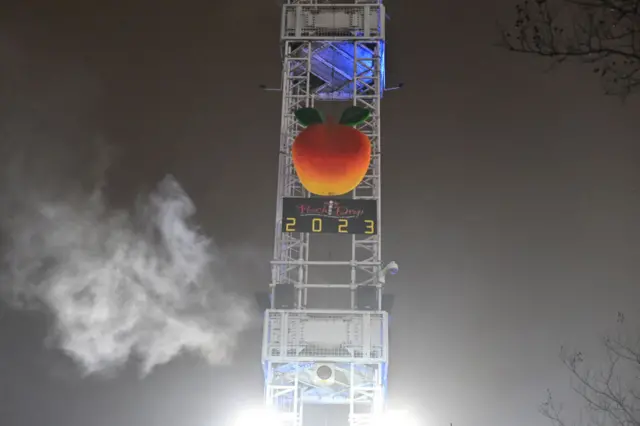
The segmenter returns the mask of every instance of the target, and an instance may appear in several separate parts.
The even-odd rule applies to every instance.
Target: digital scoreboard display
[[[366,234],[372,235],[377,234],[377,200],[342,199],[321,197],[323,198],[284,198],[282,212],[282,232],[323,233]]]

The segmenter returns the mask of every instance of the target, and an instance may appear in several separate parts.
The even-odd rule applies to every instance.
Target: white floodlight
[[[266,408],[250,408],[242,411],[238,414],[232,426],[280,426],[281,422],[277,412],[274,410]]]
[[[418,426],[418,422],[408,411],[404,410],[391,410],[387,411],[374,421],[374,426]]]

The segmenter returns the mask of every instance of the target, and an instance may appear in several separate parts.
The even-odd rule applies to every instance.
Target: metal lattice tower
[[[349,415],[344,424],[352,426],[370,425],[385,409],[388,351],[388,317],[384,308],[382,291],[386,272],[396,273],[397,265],[383,267],[381,248],[381,222],[380,105],[385,83],[385,11],[381,0],[320,1],[304,0],[287,0],[282,9],[281,39],[283,50],[282,111],[279,169],[274,250],[270,288],[270,307],[265,313],[262,359],[264,367],[266,405],[280,413],[283,426],[297,426],[309,424],[302,411],[310,404],[341,404],[349,407]],[[376,233],[325,234],[321,232],[284,232],[283,199],[290,198],[308,199],[313,197],[301,186],[292,163],[291,150],[294,139],[303,128],[295,121],[294,110],[304,107],[317,107],[332,100],[368,108],[373,114],[357,128],[370,138],[372,145],[372,159],[368,173],[361,183],[346,199],[368,201],[375,211]],[[338,308],[331,306],[315,307],[313,301],[315,297],[322,299],[321,291],[343,291],[347,306]],[[314,247],[327,247],[327,238],[339,239],[339,244],[351,245],[341,257]]]

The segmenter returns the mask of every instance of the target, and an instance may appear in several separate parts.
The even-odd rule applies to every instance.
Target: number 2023
[[[312,233],[318,233],[322,232],[322,227],[323,223],[321,218],[312,218]],[[296,224],[296,218],[286,218],[285,232],[296,232],[295,228]],[[349,224],[347,219],[339,219],[338,229],[338,233],[348,233],[348,224]],[[375,224],[373,220],[365,220],[366,227],[365,234],[373,234],[375,231]]]

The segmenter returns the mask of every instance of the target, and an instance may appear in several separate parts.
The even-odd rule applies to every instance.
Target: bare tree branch
[[[619,333],[614,337],[609,336],[602,340],[608,361],[598,376],[584,366],[584,356],[580,351],[568,353],[563,349],[561,353],[561,359],[571,374],[573,390],[581,397],[591,418],[588,424],[607,426],[640,426],[640,335],[632,341],[624,337],[624,333]],[[562,417],[562,407],[552,397],[550,392],[547,399],[540,407],[540,412],[556,426],[567,426]],[[619,313],[619,323],[623,317]]]
[[[593,65],[593,70],[599,77],[607,94],[626,96],[640,90],[640,0],[525,0],[516,5],[516,16],[513,25],[501,30],[502,45],[513,52],[529,54],[548,58],[559,64],[569,58]]]

